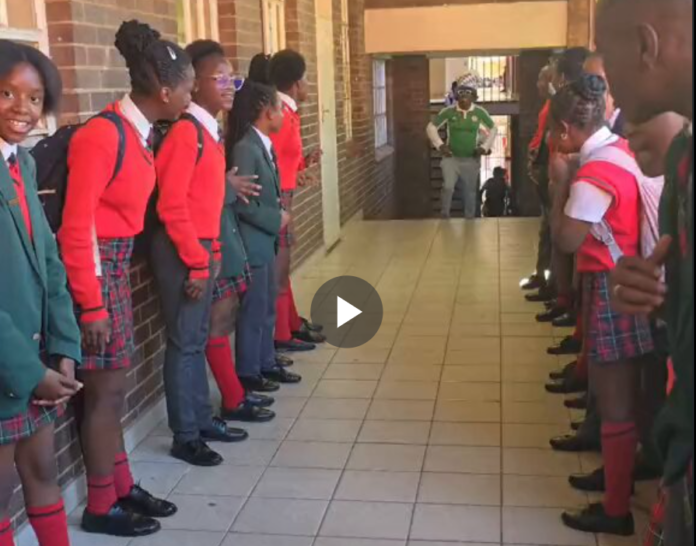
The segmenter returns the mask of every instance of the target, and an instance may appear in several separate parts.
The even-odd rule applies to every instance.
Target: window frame
[[[263,48],[265,54],[271,55],[285,48],[287,42],[285,0],[262,0],[262,16]],[[277,28],[272,27],[274,22]]]
[[[185,46],[199,39],[210,39],[218,42],[220,38],[219,23],[218,0],[177,0],[177,10],[181,7],[181,12],[177,12],[178,36],[180,41],[183,36],[184,43],[179,45]],[[195,10],[195,26],[193,15]]]
[[[373,79],[372,83],[373,93],[373,117],[374,129],[375,149],[380,149],[390,145],[389,118],[388,90],[387,71],[387,59],[374,58],[373,61]]]
[[[342,56],[343,94],[343,109],[346,141],[352,141],[354,136],[353,125],[353,104],[352,81],[352,65],[350,35],[350,21],[349,0],[341,0],[341,42]]]

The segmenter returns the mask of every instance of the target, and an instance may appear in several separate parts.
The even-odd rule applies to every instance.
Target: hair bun
[[[585,73],[579,79],[572,84],[574,92],[582,98],[589,101],[595,101],[605,96],[607,92],[608,88],[607,82],[601,76]]]
[[[125,59],[127,63],[131,61],[142,57],[149,48],[160,39],[161,34],[148,25],[135,20],[123,22],[116,34],[115,46]]]

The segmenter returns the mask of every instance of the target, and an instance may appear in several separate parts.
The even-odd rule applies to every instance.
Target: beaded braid
[[[579,79],[563,87],[554,97],[551,104],[551,117],[557,123],[564,122],[583,130],[595,130],[601,128],[605,123],[607,85],[603,77],[587,74],[583,74]]]

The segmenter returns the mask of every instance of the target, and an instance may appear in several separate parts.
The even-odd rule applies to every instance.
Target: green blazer
[[[222,248],[222,267],[220,275],[221,278],[234,278],[243,274],[248,261],[246,249],[240,231],[239,223],[235,207],[237,200],[237,196],[233,188],[227,183],[224,203],[221,219],[220,241]]]
[[[59,257],[56,242],[44,215],[37,193],[34,162],[25,150],[19,149],[18,156],[32,221],[33,241],[29,238],[12,180],[5,162],[0,159],[0,252],[3,262],[0,272],[0,419],[6,419],[20,414],[26,410],[33,392],[45,375],[46,369],[40,356],[40,348],[44,346],[48,355],[68,357],[79,363],[81,359],[80,331],[75,318],[72,300],[67,289],[66,273]]]
[[[247,252],[249,262],[252,267],[260,267],[274,262],[277,250],[281,223],[280,186],[278,171],[274,161],[269,155],[261,139],[253,126],[233,149],[233,165],[238,168],[238,174],[242,176],[257,175],[259,184],[262,188],[259,196],[251,199],[248,205],[238,200],[234,207],[239,219],[240,230]]]

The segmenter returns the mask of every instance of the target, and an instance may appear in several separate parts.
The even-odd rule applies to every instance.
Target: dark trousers
[[[552,205],[549,193],[549,184],[548,169],[547,165],[533,167],[531,175],[534,180],[537,184],[537,188],[541,209],[541,223],[539,235],[539,243],[536,268],[536,274],[543,277],[546,271],[551,268],[552,252],[552,244],[550,223],[551,205]]]
[[[236,339],[237,369],[239,377],[258,377],[262,371],[272,369],[275,365],[274,331],[276,319],[276,303],[277,291],[274,264],[270,263],[260,267],[252,267],[252,279],[248,289],[242,298],[237,318]]]
[[[176,249],[164,230],[160,228],[153,238],[151,252],[152,266],[159,288],[167,333],[167,342],[164,366],[164,382],[169,424],[176,442],[186,442],[198,439],[201,431],[211,428],[213,414],[210,398],[205,353],[208,336],[212,299],[213,283],[210,279],[206,290],[201,299],[195,301],[188,298],[184,291],[189,271],[179,257]],[[210,250],[210,243],[206,241],[205,246]]]
[[[692,546],[694,542],[693,517],[693,503],[694,499],[693,486],[693,476],[688,476],[675,484],[667,488],[667,503],[665,512],[664,527],[664,546]]]

